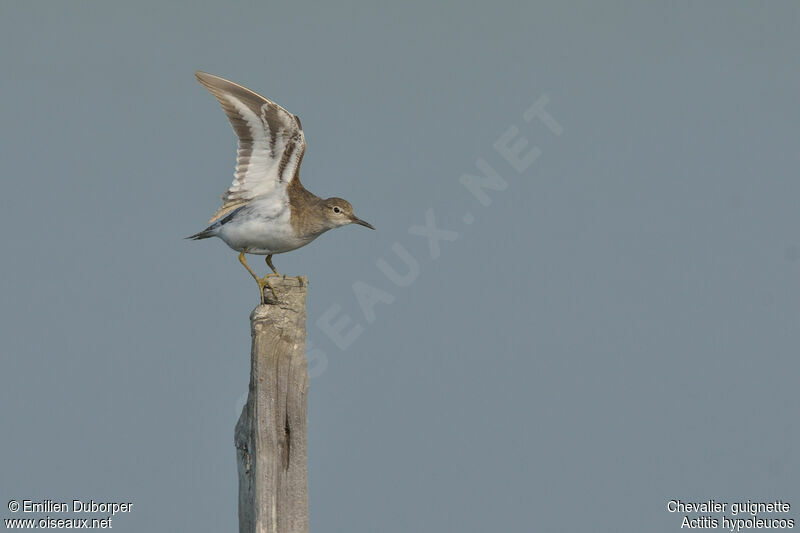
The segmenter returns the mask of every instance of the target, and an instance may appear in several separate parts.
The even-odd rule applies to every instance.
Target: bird
[[[307,190],[300,181],[299,170],[307,146],[300,119],[277,104],[243,86],[221,77],[197,70],[195,77],[219,102],[238,138],[237,159],[233,182],[222,197],[222,206],[212,215],[207,228],[186,238],[196,240],[218,237],[239,254],[238,259],[258,284],[262,304],[266,304],[264,288],[268,287],[277,301],[274,287],[268,282],[271,277],[280,276],[272,261],[274,255],[291,251],[308,244],[327,231],[344,225],[357,224],[375,230],[373,225],[357,217],[350,202],[338,197],[321,198]],[[264,255],[271,272],[259,278],[247,262],[245,254]]]

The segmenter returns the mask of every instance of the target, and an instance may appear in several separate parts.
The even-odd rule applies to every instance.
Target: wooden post
[[[306,311],[305,306],[307,281],[304,277],[270,279],[278,298],[275,302],[269,289],[264,290],[270,304],[257,306],[251,314],[251,371],[248,398],[235,429],[234,437],[237,457],[239,484],[239,533],[306,533],[309,529],[306,442],[308,377],[305,349],[306,329]]]

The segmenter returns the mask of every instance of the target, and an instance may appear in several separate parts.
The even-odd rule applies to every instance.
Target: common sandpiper
[[[334,197],[323,199],[306,190],[299,180],[299,170],[306,146],[300,119],[273,102],[242,86],[218,76],[198,71],[195,76],[214,96],[222,106],[238,138],[238,156],[233,182],[222,197],[223,203],[209,221],[210,227],[187,238],[195,240],[218,237],[239,254],[238,259],[258,284],[262,304],[266,303],[264,289],[269,286],[273,296],[278,299],[268,278],[280,275],[271,261],[273,255],[290,251],[306,245],[328,230],[351,224],[358,224],[375,230],[371,224],[355,216],[351,204],[342,198]],[[266,255],[266,262],[272,272],[259,278],[247,263],[245,254]]]

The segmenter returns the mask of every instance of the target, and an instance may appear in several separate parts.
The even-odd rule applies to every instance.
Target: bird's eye
[[[334,213],[338,213],[337,214],[341,212],[341,210],[338,206],[334,206],[333,209]]]

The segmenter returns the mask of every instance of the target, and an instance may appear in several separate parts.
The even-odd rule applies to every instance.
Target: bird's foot
[[[270,273],[261,278],[256,278],[257,283],[259,287],[261,298],[261,304],[267,304],[264,294],[264,288],[268,287],[272,293],[274,300],[277,301],[278,299],[277,295],[273,286],[269,282],[269,277],[279,277],[279,274],[275,273]]]

